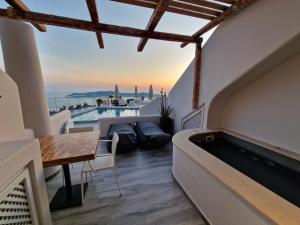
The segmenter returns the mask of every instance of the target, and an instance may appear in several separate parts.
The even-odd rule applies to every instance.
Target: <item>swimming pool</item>
[[[138,116],[140,111],[139,108],[127,108],[123,107],[117,108],[108,108],[98,107],[90,111],[84,112],[74,116],[72,120],[76,123],[87,122],[95,122],[99,119],[102,118],[111,117],[115,117],[134,116]]]

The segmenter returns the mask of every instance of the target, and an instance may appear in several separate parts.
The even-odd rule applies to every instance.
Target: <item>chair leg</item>
[[[113,169],[116,180],[116,182],[118,187],[120,198],[122,195],[119,182],[117,169],[114,167],[114,169]]]
[[[84,204],[84,191],[83,178],[83,172],[81,172],[81,191],[82,205]]]
[[[93,176],[92,172],[89,173],[90,175],[91,182],[93,182]]]

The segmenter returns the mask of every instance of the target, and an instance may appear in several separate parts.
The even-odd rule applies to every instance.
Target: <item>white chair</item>
[[[109,154],[104,154],[98,155],[97,154],[96,159],[85,162],[84,163],[81,174],[81,185],[82,203],[83,205],[84,199],[84,194],[83,179],[84,173],[86,178],[86,183],[87,181],[87,173],[91,173],[91,172],[95,173],[101,170],[103,170],[112,169],[115,176],[120,196],[122,195],[121,192],[118,177],[119,175],[117,171],[116,162],[116,152],[117,146],[119,139],[118,133],[114,133],[113,136],[112,140],[100,140],[100,142],[112,142],[111,153]]]
[[[68,133],[75,133],[88,132],[93,131],[93,127],[72,127],[68,129]],[[63,168],[62,170],[63,186],[65,186],[65,185],[64,181],[65,183]],[[73,162],[71,165],[71,166],[73,170],[74,165],[73,167]]]

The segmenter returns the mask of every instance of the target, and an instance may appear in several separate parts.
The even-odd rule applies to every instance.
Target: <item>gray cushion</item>
[[[120,154],[129,152],[136,149],[137,147],[137,136],[132,125],[130,124],[112,124],[109,128],[108,132],[107,133],[107,139],[109,140],[113,139],[112,138],[115,131],[118,135],[119,136],[119,140],[117,148],[117,154]],[[109,150],[111,149],[110,144],[108,144]]]
[[[166,133],[156,124],[152,122],[136,122],[135,126],[139,141],[139,143],[141,147],[150,149],[157,148],[164,146],[166,144],[171,141],[172,137],[171,135]]]

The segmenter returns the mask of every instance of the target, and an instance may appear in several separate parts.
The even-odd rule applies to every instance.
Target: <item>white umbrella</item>
[[[134,94],[135,98],[138,98],[138,90],[136,84],[135,87],[135,93]]]
[[[153,88],[151,84],[149,88],[148,99],[151,101],[153,98]]]
[[[119,97],[119,92],[118,85],[115,85],[115,98],[118,99]]]

